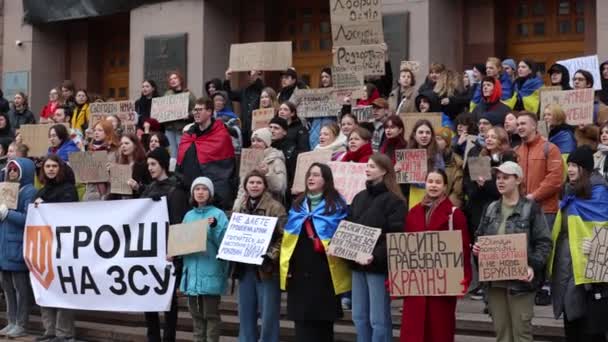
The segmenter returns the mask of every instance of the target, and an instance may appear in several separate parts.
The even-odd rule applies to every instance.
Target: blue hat
[[[502,61],[502,65],[504,65],[508,66],[512,69],[515,70],[517,69],[516,64],[514,60],[510,58],[509,58]]]

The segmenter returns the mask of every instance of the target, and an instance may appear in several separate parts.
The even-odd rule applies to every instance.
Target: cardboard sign
[[[525,233],[520,234],[511,234],[488,236],[480,236],[477,241],[480,247],[479,258],[479,281],[521,280],[527,277],[528,260],[527,259],[527,237]]]
[[[43,157],[47,155],[50,144],[48,137],[48,134],[51,127],[56,124],[28,124],[26,125],[21,125],[19,129],[19,133],[22,138],[22,143],[28,146],[29,150],[28,155],[31,157]]]
[[[373,106],[355,106],[357,107],[352,107],[352,111],[351,109],[352,114],[356,117],[358,122],[369,122],[373,120]]]
[[[593,124],[594,100],[594,90],[590,88],[583,89],[560,91],[549,91],[541,93],[541,121],[544,116],[544,112],[547,106],[551,104],[559,104],[566,114],[566,123],[570,125]]]
[[[94,152],[76,152],[69,154],[69,163],[75,175],[76,183],[100,183],[109,181],[109,174],[106,167],[108,162],[107,151],[98,151]]]
[[[365,184],[367,179],[365,173],[367,163],[337,162],[328,162],[327,164],[331,168],[334,180],[334,186],[344,198],[348,204],[351,204],[354,196],[366,188]]]
[[[337,230],[331,240],[328,251],[328,254],[345,259],[364,263],[372,257],[372,253],[379,238],[382,232],[380,228],[369,227],[344,220],[340,222]]]
[[[329,117],[337,117],[342,107],[336,100],[336,96],[333,94],[334,88],[302,89],[298,89],[296,88],[292,97],[293,101],[297,106],[298,116],[302,118]]]
[[[110,192],[113,194],[132,195],[133,193],[132,189],[127,183],[132,177],[132,169],[131,165],[127,164],[121,164],[113,163],[110,169],[110,175],[109,173],[111,187]]]
[[[593,229],[593,236],[591,242],[591,251],[587,258],[587,263],[585,266],[585,270],[584,277],[599,282],[608,282],[608,253],[605,252],[608,250],[608,228],[605,226],[595,226]]]
[[[278,70],[283,71],[292,66],[292,41],[285,41],[283,42],[262,42],[239,44],[232,44],[230,48],[230,53],[229,68],[233,71],[249,71],[253,70],[260,71],[265,71]]]
[[[421,62],[419,61],[401,61],[400,66],[400,71],[407,69],[411,71],[415,74],[418,74],[420,71],[421,66]]]
[[[252,132],[260,128],[268,127],[271,120],[276,114],[276,110],[273,108],[267,108],[263,109],[252,110]]]
[[[127,100],[129,101],[105,102],[94,102],[89,105],[90,116],[89,117],[89,127],[92,128],[98,122],[109,116],[114,115],[118,116],[121,122],[121,126],[124,132],[131,129],[130,127],[137,125],[135,113],[134,101]]]
[[[200,220],[194,222],[172,225],[169,227],[168,234],[167,256],[171,257],[173,256],[184,255],[206,251],[207,240],[208,220]]]
[[[384,38],[382,20],[382,1],[360,1],[330,0],[330,12],[332,28],[332,38],[334,46],[345,46],[360,45],[379,44],[384,42]]]
[[[602,90],[602,82],[599,69],[599,63],[597,54],[588,56],[581,57],[558,61],[556,63],[561,65],[567,68],[569,72],[570,76],[570,86],[573,87],[574,85],[574,76],[577,70],[584,70],[588,71],[592,74],[594,81],[594,90]]]
[[[334,69],[341,71],[350,71],[354,73],[360,73],[364,75],[372,75],[383,76],[385,73],[385,53],[381,45],[342,46],[337,48],[333,54],[333,61]]]
[[[249,148],[245,148],[241,150],[240,165],[239,172],[239,176],[241,180],[250,172],[255,169],[257,169],[259,164],[263,161],[264,157],[264,150],[258,149]]]
[[[425,183],[428,170],[427,150],[423,149],[404,149],[395,151],[396,161],[396,166],[399,165],[400,171],[396,173],[397,178],[397,182],[401,184],[410,183]]]
[[[343,67],[338,68],[334,67],[332,69],[332,82],[334,89],[334,93],[338,103],[341,103],[345,97],[349,97],[352,99],[357,99],[362,98],[365,94],[364,81],[364,77],[363,73],[357,72],[353,72]]]
[[[462,231],[455,231],[433,231],[413,233],[395,233],[387,234],[389,279],[391,296],[453,296],[462,295],[463,289],[461,283],[464,278],[464,262],[471,262],[463,258]]]
[[[315,151],[300,153],[297,158],[297,164],[292,187],[292,193],[301,193],[305,191],[305,181],[306,173],[312,164],[316,162],[321,163],[327,163],[331,160],[332,154],[332,150],[315,150]]]
[[[408,140],[415,125],[418,121],[424,119],[430,121],[432,125],[435,132],[442,127],[442,118],[441,113],[431,112],[427,113],[400,113],[399,115],[402,120],[404,124],[405,130],[404,132],[406,140]]]
[[[151,117],[155,119],[161,123],[185,119],[187,119],[189,115],[189,93],[180,93],[180,94],[157,97],[152,99],[151,113]]]
[[[480,177],[487,181],[488,180],[492,181],[491,164],[491,158],[488,156],[481,156],[477,157],[468,157],[468,164],[470,177],[472,181],[477,181]]]
[[[233,213],[218,252],[218,259],[260,265],[264,262],[262,256],[267,252],[278,218],[237,213]]]
[[[18,205],[18,199],[20,184],[16,182],[0,182],[0,204],[6,205],[10,209],[16,210]]]

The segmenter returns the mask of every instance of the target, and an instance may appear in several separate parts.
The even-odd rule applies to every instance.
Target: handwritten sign
[[[133,193],[132,189],[127,183],[132,177],[132,169],[131,165],[127,164],[121,164],[113,163],[110,168],[110,183],[111,187],[110,192],[113,194],[132,195]]]
[[[470,177],[472,181],[476,181],[480,178],[483,178],[485,180],[492,180],[491,167],[491,158],[488,156],[480,156],[478,157],[468,157],[468,164]]]
[[[584,70],[588,71],[592,74],[594,81],[594,90],[602,90],[602,81],[599,70],[599,63],[597,55],[592,55],[588,56],[580,57],[555,62],[567,68],[569,72],[570,76],[570,84],[573,88],[573,81],[576,70]]]
[[[396,173],[397,178],[397,182],[401,184],[408,183],[425,183],[428,165],[427,152],[425,149],[404,149],[395,151],[396,161],[396,166],[399,165],[400,171]]]
[[[264,157],[264,150],[258,149],[249,148],[245,148],[241,150],[240,166],[239,171],[239,176],[241,180],[249,173],[253,170],[258,168],[259,164],[263,161]]]
[[[369,227],[344,220],[340,222],[337,230],[331,240],[328,251],[329,254],[338,257],[359,262],[364,263],[372,257],[372,253],[377,242],[383,230],[377,228]]]
[[[75,175],[76,183],[100,183],[109,181],[109,174],[106,167],[108,162],[107,151],[98,151],[94,152],[76,152],[69,154],[69,163]]]
[[[527,256],[527,237],[525,233],[520,234],[508,234],[489,236],[480,236],[477,241],[480,247],[479,258],[479,281],[521,280],[527,278],[527,269],[528,265]]]
[[[345,46],[360,45],[379,44],[384,42],[384,38],[382,22],[382,2],[378,0],[376,1],[358,1],[330,0],[330,12],[332,28],[332,38],[334,46]]]
[[[430,112],[428,113],[400,113],[399,115],[402,120],[404,124],[405,130],[404,132],[406,140],[409,138],[414,127],[417,122],[424,119],[429,121],[432,125],[435,132],[442,127],[442,120],[441,113],[434,113]]]
[[[151,113],[151,117],[155,119],[161,123],[185,119],[187,119],[189,115],[189,93],[180,93],[180,94],[157,97],[152,99]]]
[[[420,71],[421,65],[420,61],[401,61],[400,66],[400,70],[402,71],[406,69],[410,70],[411,71],[415,74],[418,74]]]
[[[373,106],[355,106],[357,107],[352,107],[352,111],[351,109],[352,114],[356,117],[358,122],[368,122],[372,121],[373,117]]]
[[[595,226],[593,229],[593,236],[591,242],[591,249],[590,253],[587,257],[587,262],[585,266],[585,270],[584,277],[593,281],[602,282],[608,282],[608,253],[605,252],[608,250],[608,227],[604,226]]]
[[[136,125],[135,111],[134,106],[134,101],[127,100],[129,101],[105,102],[94,102],[89,105],[90,116],[89,119],[89,127],[93,127],[98,122],[112,115],[116,115],[120,119],[123,130],[124,131],[130,127]]]
[[[169,227],[167,247],[167,256],[171,257],[173,256],[184,255],[206,251],[207,236],[208,224],[207,220],[201,220],[193,222],[173,225]]]
[[[251,264],[261,265],[263,261],[262,255],[266,253],[272,237],[278,218],[243,214],[239,213],[233,213],[226,232],[219,249],[218,258],[220,259]]]
[[[10,209],[16,210],[18,205],[18,199],[20,184],[16,182],[0,182],[0,204],[6,205]]]
[[[376,75],[381,76],[385,74],[385,54],[382,45],[361,45],[357,46],[342,46],[337,48],[333,54],[333,61],[334,69],[341,71],[350,71],[354,73],[360,73],[364,75]]]
[[[314,150],[316,151],[306,152],[298,154],[295,174],[292,187],[292,193],[301,193],[305,191],[305,177],[306,173],[312,164],[317,162],[320,163],[326,163],[331,161],[332,154],[332,150]]]
[[[366,163],[338,162],[327,162],[328,166],[331,168],[334,180],[335,187],[344,198],[348,204],[351,204],[355,195],[366,188],[366,174],[365,176]]]
[[[298,116],[305,118],[326,117],[337,116],[340,111],[342,106],[336,101],[336,96],[333,94],[334,88],[304,89],[298,89],[296,88],[292,97],[294,102],[297,106]]]
[[[594,90],[590,88],[586,89],[581,89],[561,91],[549,91],[541,93],[541,112],[544,118],[544,112],[546,107],[551,104],[559,104],[566,114],[566,123],[570,125],[593,124],[594,100]]]
[[[48,135],[50,128],[55,124],[28,124],[26,125],[21,125],[19,131],[22,138],[22,143],[28,146],[29,150],[28,155],[31,157],[43,157],[48,154],[49,142]]]
[[[259,71],[282,70],[287,70],[292,64],[292,41],[285,41],[283,42],[262,42],[239,44],[232,44],[230,48],[230,55],[229,66],[232,71],[248,71],[255,70]]]
[[[262,109],[252,110],[252,131],[261,128],[268,127],[271,120],[276,114],[276,110],[273,108],[266,108]]]
[[[365,95],[364,82],[364,77],[363,73],[357,72],[353,72],[343,67],[338,68],[334,67],[332,69],[332,82],[335,94],[338,102],[341,103],[345,96],[351,97],[351,99],[357,99],[361,98]]]
[[[432,231],[415,233],[395,233],[387,234],[389,279],[390,279],[390,295],[395,296],[449,296],[462,295],[463,287],[460,283],[464,278],[464,263],[470,260],[464,260],[463,252],[462,235],[460,231]]]

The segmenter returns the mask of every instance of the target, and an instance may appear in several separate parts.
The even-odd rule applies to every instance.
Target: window
[[[559,23],[558,28],[559,26],[559,33],[562,34],[570,33],[571,31],[571,24],[569,20],[560,20]]]
[[[524,2],[520,2],[520,4],[518,8],[518,15],[520,18],[524,18],[528,16],[528,5]]]
[[[545,34],[545,26],[544,22],[536,22],[538,23],[534,23],[534,35],[541,35],[541,36]]]
[[[305,52],[307,52],[311,50],[311,44],[310,40],[302,40],[300,43],[300,51]]]
[[[122,87],[120,88],[119,89],[119,96],[117,97],[123,98],[127,97],[127,92],[126,88]]]
[[[330,22],[321,22],[320,25],[320,32],[326,34],[332,33],[331,32],[331,27]]]
[[[303,23],[301,33],[305,34],[309,34],[311,31],[311,24],[309,23]]]
[[[576,20],[576,33],[577,33],[581,34],[585,32],[585,24],[584,19],[580,18]]]
[[[518,24],[517,31],[519,36],[523,37],[527,37],[528,35],[528,24],[522,23],[523,24]]]
[[[320,49],[325,51],[327,50],[331,50],[332,46],[332,42],[331,39],[321,39],[320,42]]]
[[[544,16],[545,12],[545,8],[543,3],[542,1],[538,1],[534,4],[533,11],[532,9],[533,16]]]
[[[577,0],[575,4],[575,10],[577,15],[584,15],[584,12],[585,2],[581,0]]]
[[[560,0],[558,6],[558,15],[569,15],[570,13],[570,1],[568,0]]]

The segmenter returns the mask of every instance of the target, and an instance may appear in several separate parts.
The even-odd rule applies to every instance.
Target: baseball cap
[[[387,101],[383,98],[379,97],[372,102],[372,106],[379,107],[379,108],[383,108],[387,109],[389,106]]]
[[[498,171],[499,171],[504,174],[513,175],[517,176],[518,178],[522,178],[523,176],[523,172],[520,166],[516,163],[511,161],[507,161],[497,167],[493,167],[493,170]]]

